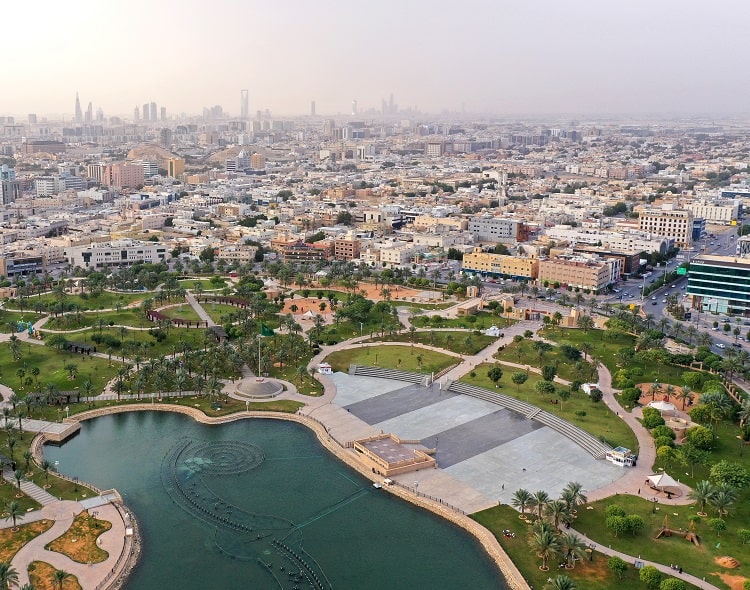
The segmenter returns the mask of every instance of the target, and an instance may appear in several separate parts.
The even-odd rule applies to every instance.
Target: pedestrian
[[[683,570],[680,566],[678,569],[678,573],[681,574],[683,573]]]
[[[501,489],[504,490],[504,484],[502,484]]]
[[[640,491],[641,491],[639,487],[637,494],[638,492],[638,495],[640,495]]]

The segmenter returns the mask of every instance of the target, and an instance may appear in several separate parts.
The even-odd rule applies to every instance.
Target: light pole
[[[249,411],[249,400],[247,400],[245,401],[246,405],[246,411]]]

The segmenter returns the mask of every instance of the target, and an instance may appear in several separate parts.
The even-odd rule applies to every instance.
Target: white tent
[[[678,488],[679,484],[672,477],[665,473],[661,473],[648,476],[648,480],[652,483],[653,487],[662,490],[666,487]]]
[[[653,401],[648,404],[648,406],[656,409],[662,412],[676,412],[676,406],[670,402],[662,401]]]

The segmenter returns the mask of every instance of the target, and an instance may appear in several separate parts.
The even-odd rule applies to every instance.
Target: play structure
[[[17,322],[17,332],[21,333],[27,330],[29,335],[34,335],[34,330],[33,325],[31,321],[24,321],[22,320]]]
[[[690,527],[686,530],[681,529],[675,530],[670,528],[669,523],[668,516],[665,516],[664,520],[656,535],[655,539],[658,539],[663,536],[670,537],[673,535],[682,537],[696,546],[700,546],[700,542],[697,534],[695,531],[695,524],[694,520],[690,520]]]

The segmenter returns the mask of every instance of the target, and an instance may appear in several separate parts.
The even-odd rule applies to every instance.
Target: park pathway
[[[20,488],[23,493],[30,497],[43,506],[53,504],[59,500],[53,496],[41,487],[30,481],[21,479]],[[16,486],[17,484],[14,474],[14,472],[7,468],[3,470],[2,475],[3,479]]]
[[[205,321],[208,327],[212,327],[217,325],[192,294],[188,291],[185,296],[186,300],[191,306],[202,321]]]

